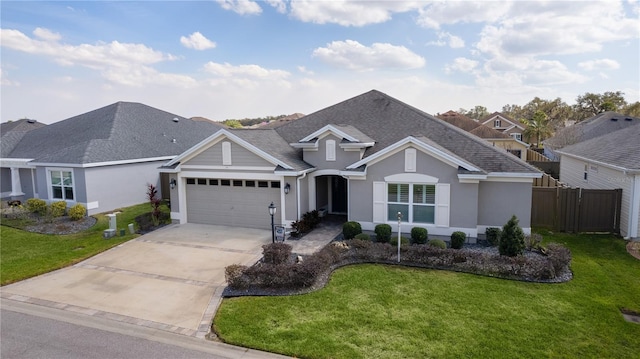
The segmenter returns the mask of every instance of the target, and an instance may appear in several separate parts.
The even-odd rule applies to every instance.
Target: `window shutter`
[[[336,159],[336,144],[335,140],[327,140],[326,143],[326,161],[335,161]]]
[[[435,221],[435,225],[439,227],[449,227],[450,207],[450,184],[443,183],[441,184],[436,184],[436,202]]]
[[[410,148],[405,150],[405,172],[416,172],[416,149]]]
[[[373,182],[373,223],[384,223],[386,218],[386,203],[385,198],[387,193],[386,188],[386,182]]]
[[[231,143],[229,142],[223,142],[222,145],[222,149],[223,165],[228,166],[232,165],[231,154]]]

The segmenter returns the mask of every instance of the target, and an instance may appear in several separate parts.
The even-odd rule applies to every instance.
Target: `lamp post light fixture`
[[[177,183],[176,179],[171,179],[170,184],[170,189],[174,189],[175,188]]]
[[[277,211],[277,207],[275,206],[273,202],[271,202],[268,208],[269,208],[269,212],[271,217],[271,221],[272,239],[272,243],[275,243],[275,234],[274,219],[274,215],[275,215]]]

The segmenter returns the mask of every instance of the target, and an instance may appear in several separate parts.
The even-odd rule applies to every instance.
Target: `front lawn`
[[[109,228],[108,219],[105,215],[96,215],[97,223],[89,229],[79,233],[67,235],[49,235],[33,233],[6,226],[12,221],[3,219],[3,224],[0,228],[0,283],[4,285],[74,264],[131,239],[138,235],[126,232],[125,236],[117,236],[105,241],[102,236],[103,230]],[[151,211],[148,203],[138,205],[121,209],[121,213],[117,215],[118,228],[126,228],[128,223],[134,223],[134,218],[139,215]],[[21,225],[20,221],[16,221],[15,225]]]
[[[640,262],[626,252],[624,241],[609,236],[557,234],[546,239],[566,245],[572,250],[574,279],[564,284],[543,284],[512,281],[452,272],[379,265],[360,265],[345,267],[334,272],[327,287],[311,294],[285,297],[244,297],[224,300],[214,320],[214,329],[223,340],[229,343],[305,358],[436,358],[485,357],[636,358],[640,350],[640,325],[624,321],[619,309],[625,308],[640,312]]]

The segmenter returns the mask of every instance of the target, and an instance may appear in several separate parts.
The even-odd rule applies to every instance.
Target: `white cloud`
[[[304,74],[308,75],[312,75],[315,73],[312,71],[305,68],[307,67],[301,66],[297,66],[298,71]]]
[[[187,37],[181,35],[180,41],[182,45],[188,48],[199,50],[204,50],[214,48],[216,47],[216,43],[208,39],[199,32],[195,32]]]
[[[333,23],[345,26],[361,26],[386,22],[392,18],[392,14],[405,12],[417,9],[425,5],[419,1],[395,1],[365,2],[341,0],[324,1],[310,0],[301,0],[290,2],[292,16],[300,21],[320,24]]]
[[[223,9],[232,11],[241,15],[256,15],[261,13],[262,9],[258,3],[254,1],[248,0],[216,0],[220,5]]]
[[[547,55],[570,54],[601,51],[604,42],[628,39],[638,38],[640,33],[640,22],[633,18],[626,18],[620,2],[581,2],[579,7],[575,3],[558,1],[556,2],[517,2],[512,5],[510,14],[505,19],[493,24],[485,26],[481,33],[481,38],[477,45],[478,49],[485,53],[511,55],[525,54],[536,55]]]
[[[19,86],[19,83],[12,81],[7,77],[8,73],[0,68],[0,85],[7,86]]]
[[[611,59],[600,59],[594,60],[586,61],[578,63],[578,66],[583,69],[588,71],[599,70],[615,70],[620,68],[620,64],[616,61]]]
[[[455,59],[451,65],[446,65],[445,72],[448,73],[455,71],[466,73],[472,72],[478,66],[479,62],[477,61],[465,58],[460,57]]]
[[[313,52],[313,56],[328,64],[341,68],[360,71],[367,71],[377,69],[414,69],[424,67],[426,62],[424,58],[420,56],[403,46],[397,46],[386,43],[375,43],[369,47],[363,45],[356,41],[350,40],[344,41],[335,41],[330,43],[325,47],[316,48]]]
[[[30,38],[19,31],[10,29],[0,29],[1,46],[14,50],[48,57],[57,63],[64,66],[80,66],[100,71],[104,78],[114,82],[132,86],[140,86],[146,83],[172,83],[178,86],[189,86],[195,80],[183,75],[160,73],[149,66],[164,61],[176,60],[175,56],[157,51],[142,44],[124,43],[113,41],[109,43],[100,42],[94,45],[89,44],[71,45],[59,42],[59,37],[51,35],[50,31],[43,29],[38,30],[39,36],[49,40],[39,40]]]
[[[444,1],[442,2],[434,2],[426,4],[424,7],[419,9],[419,16],[417,20],[418,24],[427,28],[440,29],[442,25],[447,25],[459,23],[474,23],[493,22],[502,18],[507,14],[511,6],[511,1]]]
[[[254,64],[234,66],[228,63],[221,64],[221,63],[209,62],[204,65],[205,71],[215,75],[225,77],[242,76],[265,79],[282,79],[288,77],[290,73],[283,70],[270,70]]]
[[[58,41],[61,39],[61,35],[59,33],[55,33],[47,29],[38,27],[33,32],[34,35],[40,39],[46,41]]]
[[[273,7],[280,13],[285,14],[287,11],[287,3],[283,0],[266,0],[267,3]]]
[[[436,41],[432,41],[427,43],[428,46],[445,46],[447,45],[452,48],[462,48],[466,45],[462,38],[443,31],[437,32],[438,40]]]

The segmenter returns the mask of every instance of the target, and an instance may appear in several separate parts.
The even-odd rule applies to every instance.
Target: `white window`
[[[75,200],[74,192],[73,179],[73,175],[72,171],[68,170],[49,170],[50,185],[51,191],[51,199],[68,200]]]
[[[520,133],[512,133],[511,136],[517,140],[520,141],[522,140],[522,134]]]
[[[501,126],[501,120],[497,119],[499,120],[495,120],[494,123],[494,127],[496,128],[500,128]]]
[[[326,161],[335,161],[336,159],[336,144],[335,140],[327,140],[326,143]]]
[[[431,184],[388,183],[387,188],[387,216],[389,221],[397,220],[397,212],[402,213],[402,218],[404,222],[417,223],[426,223],[431,224],[435,223],[436,195],[436,186]]]

